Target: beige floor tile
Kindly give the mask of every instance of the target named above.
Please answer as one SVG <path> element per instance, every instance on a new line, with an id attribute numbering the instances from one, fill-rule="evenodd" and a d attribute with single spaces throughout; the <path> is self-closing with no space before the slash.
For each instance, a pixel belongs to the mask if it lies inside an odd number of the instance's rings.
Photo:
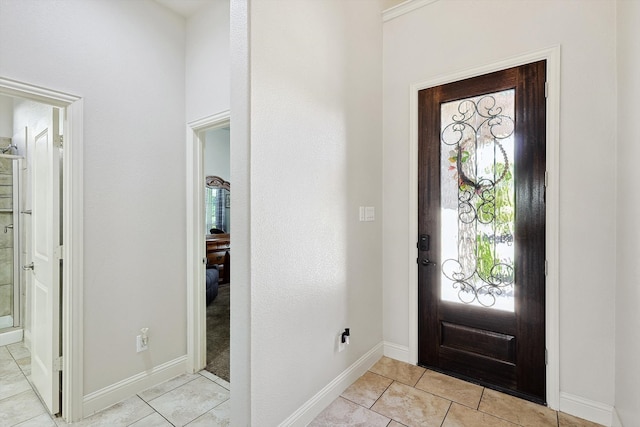
<path id="1" fill-rule="evenodd" d="M 31 386 L 27 380 L 24 374 L 18 368 L 18 372 L 14 372 L 10 373 L 0 376 L 0 400 L 19 394 L 28 390 L 31 390 Z"/>
<path id="2" fill-rule="evenodd" d="M 556 412 L 546 407 L 489 389 L 485 389 L 480 403 L 479 410 L 484 412 L 526 427 L 558 427 L 557 415 Z"/>
<path id="3" fill-rule="evenodd" d="M 434 426 L 439 427 L 444 419 L 451 402 L 447 400 L 433 395 L 398 382 L 394 382 L 384 393 L 372 407 L 373 410 L 390 418 L 409 426 L 422 426 L 420 427 Z"/>
<path id="4" fill-rule="evenodd" d="M 61 420 L 57 419 L 56 422 L 59 426 L 65 426 L 70 425 L 74 427 L 115 427 L 128 426 L 140 420 L 153 413 L 153 410 L 141 399 L 137 396 L 133 396 L 110 407 L 100 412 L 94 414 L 76 423 L 68 424 Z"/>
<path id="5" fill-rule="evenodd" d="M 370 408 L 389 386 L 393 381 L 393 380 L 371 372 L 367 372 L 343 392 L 341 396 L 351 401 L 367 408 Z"/>
<path id="6" fill-rule="evenodd" d="M 206 370 L 202 370 L 198 372 L 200 375 L 205 377 L 215 382 L 220 379 L 219 377 L 212 373 Z"/>
<path id="7" fill-rule="evenodd" d="M 29 390 L 17 395 L 4 399 L 0 401 L 0 426 L 12 426 L 31 419 L 41 414 L 45 413 L 45 410 L 36 394 L 33 390 Z"/>
<path id="8" fill-rule="evenodd" d="M 417 383 L 415 387 L 425 391 L 472 408 L 477 410 L 483 391 L 483 387 L 433 371 L 427 370 Z"/>
<path id="9" fill-rule="evenodd" d="M 156 386 L 149 388 L 138 394 L 138 396 L 147 402 L 156 398 L 174 389 L 200 377 L 199 375 L 195 374 L 183 374 L 162 383 Z"/>
<path id="10" fill-rule="evenodd" d="M 172 424 L 167 421 L 166 419 L 156 412 L 151 414 L 132 424 L 128 427 L 172 427 Z"/>
<path id="11" fill-rule="evenodd" d="M 392 420 L 387 427 L 406 427 L 405 425 L 398 422 L 394 420 Z"/>
<path id="12" fill-rule="evenodd" d="M 4 346 L 0 347 L 0 361 L 7 360 L 13 360 L 13 358 L 7 348 L 7 346 Z"/>
<path id="13" fill-rule="evenodd" d="M 30 351 L 24 344 L 23 342 L 19 342 L 17 343 L 11 344 L 7 346 L 7 348 L 15 360 L 26 358 L 31 356 Z"/>
<path id="14" fill-rule="evenodd" d="M 4 376 L 16 373 L 21 371 L 18 365 L 10 355 L 9 358 L 4 358 L 0 359 L 0 378 Z"/>
<path id="15" fill-rule="evenodd" d="M 152 407 L 174 425 L 179 426 L 183 426 L 194 420 L 229 399 L 229 391 L 209 379 L 200 376 L 200 377 L 168 392 L 159 397 L 148 402 Z"/>
<path id="16" fill-rule="evenodd" d="M 308 427 L 324 427 L 347 426 L 374 427 L 385 427 L 389 424 L 390 419 L 345 399 L 340 397 L 335 400 L 308 425 Z"/>
<path id="17" fill-rule="evenodd" d="M 220 385 L 224 388 L 228 390 L 231 390 L 231 386 L 229 382 L 221 378 L 218 378 L 215 382 Z"/>
<path id="18" fill-rule="evenodd" d="M 231 409 L 230 400 L 228 400 L 218 406 L 187 425 L 187 427 L 230 427 L 230 411 Z"/>
<path id="19" fill-rule="evenodd" d="M 559 427 L 602 427 L 602 425 L 585 420 L 565 413 L 560 412 L 558 413 L 559 423 Z"/>
<path id="20" fill-rule="evenodd" d="M 25 376 L 29 376 L 31 373 L 31 357 L 28 357 L 16 360 L 16 362 L 24 374 Z"/>
<path id="21" fill-rule="evenodd" d="M 15 425 L 15 427 L 56 427 L 56 425 L 49 414 L 45 413 L 30 419 L 19 424 Z"/>
<path id="22" fill-rule="evenodd" d="M 467 407 L 453 402 L 442 426 L 443 427 L 518 427 L 517 425 L 505 420 L 500 419 L 488 414 Z"/>
<path id="23" fill-rule="evenodd" d="M 227 381 L 210 372 L 206 370 L 201 370 L 199 374 L 215 382 L 223 387 L 228 390 L 230 390 L 230 383 Z"/>
<path id="24" fill-rule="evenodd" d="M 372 372 L 400 382 L 407 385 L 414 386 L 426 370 L 420 367 L 399 361 L 387 357 L 383 357 L 369 370 Z"/>

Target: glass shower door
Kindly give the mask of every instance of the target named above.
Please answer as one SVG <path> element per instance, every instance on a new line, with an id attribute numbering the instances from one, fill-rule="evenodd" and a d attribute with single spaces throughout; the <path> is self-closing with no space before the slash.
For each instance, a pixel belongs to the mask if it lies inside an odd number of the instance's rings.
<path id="1" fill-rule="evenodd" d="M 0 156 L 0 330 L 21 326 L 20 306 L 21 306 L 19 263 L 20 258 L 19 231 L 20 206 L 19 201 L 19 175 L 20 169 L 18 165 L 19 158 L 12 156 Z"/>

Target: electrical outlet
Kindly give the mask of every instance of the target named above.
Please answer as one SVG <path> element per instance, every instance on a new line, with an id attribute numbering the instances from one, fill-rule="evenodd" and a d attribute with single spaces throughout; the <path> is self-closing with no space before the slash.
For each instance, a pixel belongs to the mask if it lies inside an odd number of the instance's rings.
<path id="1" fill-rule="evenodd" d="M 138 335 L 136 338 L 136 346 L 137 352 L 139 352 L 146 351 L 148 348 L 148 342 L 144 343 L 142 335 Z"/>

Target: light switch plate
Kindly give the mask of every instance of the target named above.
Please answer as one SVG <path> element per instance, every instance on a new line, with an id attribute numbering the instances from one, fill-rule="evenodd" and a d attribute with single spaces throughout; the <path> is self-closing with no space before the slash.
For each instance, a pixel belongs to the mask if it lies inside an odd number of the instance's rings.
<path id="1" fill-rule="evenodd" d="M 365 221 L 374 221 L 375 219 L 375 207 L 365 207 Z"/>

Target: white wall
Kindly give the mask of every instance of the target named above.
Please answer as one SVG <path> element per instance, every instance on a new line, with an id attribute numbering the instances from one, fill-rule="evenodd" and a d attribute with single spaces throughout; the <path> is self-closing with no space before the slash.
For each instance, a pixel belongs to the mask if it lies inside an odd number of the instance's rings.
<path id="1" fill-rule="evenodd" d="M 617 13 L 618 103 L 617 107 L 618 119 L 617 190 L 618 228 L 616 318 L 616 387 L 615 391 L 616 409 L 624 426 L 635 426 L 640 418 L 640 370 L 637 363 L 640 358 L 640 312 L 637 307 L 640 302 L 640 270 L 638 262 L 640 255 L 640 243 L 637 237 L 637 219 L 640 215 L 640 201 L 638 200 L 636 183 L 640 180 L 640 171 L 637 165 L 637 160 L 640 156 L 640 133 L 636 124 L 640 109 L 638 102 L 640 95 L 640 84 L 637 79 L 640 74 L 640 35 L 638 31 L 640 24 L 640 3 L 633 1 L 617 1 Z"/>
<path id="2" fill-rule="evenodd" d="M 438 1 L 384 23 L 383 51 L 384 61 L 383 203 L 385 207 L 383 230 L 384 285 L 384 340 L 408 347 L 408 261 L 416 244 L 408 241 L 409 165 L 409 85 L 561 44 L 560 178 L 560 391 L 611 406 L 614 402 L 614 300 L 616 279 L 615 212 L 615 113 L 616 107 L 615 76 L 615 3 L 603 1 L 585 3 L 561 0 L 551 2 L 490 0 L 484 1 L 461 0 L 457 1 Z"/>
<path id="3" fill-rule="evenodd" d="M 206 176 L 212 175 L 220 177 L 227 181 L 230 181 L 230 128 L 219 128 L 206 131 L 204 142 L 205 148 L 204 153 L 205 157 L 204 162 L 204 172 Z"/>
<path id="4" fill-rule="evenodd" d="M 380 3 L 376 1 L 309 0 L 253 1 L 250 8 L 250 155 L 245 158 L 250 160 L 251 417 L 255 425 L 277 425 L 368 351 L 382 341 L 381 264 L 381 38 Z M 358 206 L 376 206 L 379 217 L 375 222 L 358 222 Z M 346 327 L 352 328 L 352 342 L 345 352 L 337 352 L 338 335 Z M 242 167 L 234 156 L 236 121 L 232 126 L 232 169 Z M 234 228 L 236 211 L 234 195 Z"/>
<path id="5" fill-rule="evenodd" d="M 186 21 L 186 50 L 185 57 L 186 81 L 186 112 L 187 122 L 197 120 L 229 109 L 230 101 L 230 61 L 229 0 L 212 0 Z"/>
<path id="6" fill-rule="evenodd" d="M 233 217 L 230 224 L 233 229 L 234 266 L 231 270 L 231 281 L 235 283 L 244 283 L 242 287 L 232 286 L 231 291 L 231 305 L 230 324 L 232 332 L 231 341 L 230 372 L 233 379 L 233 392 L 231 402 L 231 415 L 234 425 L 243 426 L 252 425 L 251 379 L 252 375 L 252 332 L 251 328 L 252 302 L 251 215 L 251 174 L 249 163 L 251 156 L 251 119 L 250 106 L 251 102 L 250 81 L 250 27 L 249 0 L 235 0 L 230 5 L 230 107 L 233 130 L 230 135 L 231 155 L 231 180 L 234 184 L 233 203 Z"/>
<path id="7" fill-rule="evenodd" d="M 0 95 L 0 137 L 12 137 L 13 131 L 13 97 L 4 96 Z"/>
<path id="8" fill-rule="evenodd" d="M 185 247 L 184 187 L 185 183 L 184 123 L 185 117 L 184 20 L 151 1 L 67 0 L 48 2 L 33 0 L 0 0 L 0 76 L 78 95 L 84 98 L 84 394 L 91 393 L 186 354 Z M 135 337 L 143 326 L 149 328 L 150 343 L 148 352 L 136 354 Z"/>

